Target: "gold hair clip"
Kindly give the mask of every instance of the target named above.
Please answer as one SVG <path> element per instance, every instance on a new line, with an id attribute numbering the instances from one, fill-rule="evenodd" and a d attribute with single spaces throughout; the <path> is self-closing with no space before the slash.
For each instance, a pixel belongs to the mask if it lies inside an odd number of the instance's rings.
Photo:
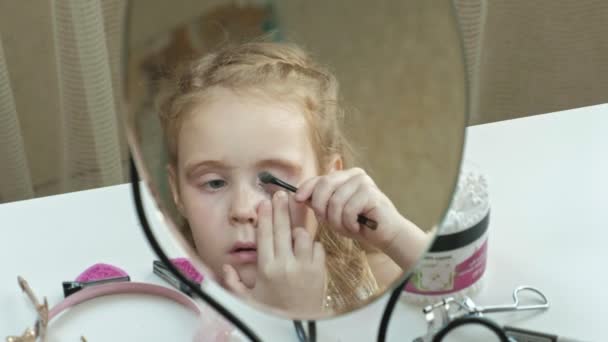
<path id="1" fill-rule="evenodd" d="M 43 303 L 41 304 L 29 285 L 23 277 L 18 276 L 18 282 L 20 287 L 27 295 L 30 301 L 34 306 L 37 312 L 38 317 L 34 325 L 34 328 L 27 328 L 21 336 L 9 336 L 6 338 L 6 342 L 35 342 L 39 337 L 40 341 L 45 341 L 47 327 L 49 320 L 49 312 L 48 303 L 46 297 L 43 297 Z M 85 336 L 81 336 L 81 341 L 86 342 Z"/>

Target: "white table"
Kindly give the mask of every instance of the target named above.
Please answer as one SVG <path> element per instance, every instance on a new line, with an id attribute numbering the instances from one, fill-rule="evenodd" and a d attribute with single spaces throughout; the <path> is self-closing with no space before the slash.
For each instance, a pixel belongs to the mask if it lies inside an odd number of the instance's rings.
<path id="1" fill-rule="evenodd" d="M 490 196 L 492 207 L 486 287 L 475 297 L 477 303 L 484 305 L 508 303 L 514 287 L 525 284 L 536 286 L 546 292 L 552 308 L 540 314 L 503 314 L 492 316 L 502 323 L 592 341 L 604 341 L 601 328 L 608 323 L 607 293 L 608 275 L 605 264 L 608 259 L 608 200 L 608 104 L 477 126 L 468 129 L 465 157 L 479 165 L 489 178 Z M 3 262 L 0 277 L 0 338 L 19 333 L 34 322 L 35 312 L 20 292 L 16 280 L 17 275 L 24 275 L 39 296 L 46 295 L 51 305 L 62 299 L 61 282 L 74 278 L 88 266 L 99 261 L 125 268 L 133 280 L 165 284 L 150 271 L 153 255 L 139 228 L 128 184 L 105 188 L 0 205 L 0 258 Z M 72 310 L 53 323 L 49 341 L 76 341 L 82 333 L 91 341 L 189 341 L 197 323 L 190 313 L 176 304 L 162 299 L 141 300 L 132 294 L 94 300 Z M 382 311 L 387 300 L 386 296 L 367 307 L 338 319 L 318 323 L 319 341 L 374 341 Z M 263 314 L 230 298 L 215 285 L 208 289 L 243 318 L 263 339 L 271 341 L 297 341 L 290 322 Z M 389 329 L 388 341 L 409 341 L 425 332 L 424 320 L 418 308 L 400 301 L 397 305 Z M 180 251 L 174 246 L 167 246 L 174 254 Z"/>

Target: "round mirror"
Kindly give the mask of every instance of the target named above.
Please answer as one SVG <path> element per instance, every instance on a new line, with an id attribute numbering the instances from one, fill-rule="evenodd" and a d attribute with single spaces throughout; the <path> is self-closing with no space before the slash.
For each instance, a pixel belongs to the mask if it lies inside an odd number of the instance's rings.
<path id="1" fill-rule="evenodd" d="M 159 240 L 161 244 L 177 243 L 204 276 L 204 282 L 216 282 L 231 294 L 253 305 L 289 318 L 316 319 L 342 314 L 366 305 L 397 285 L 413 268 L 429 246 L 449 204 L 459 170 L 466 119 L 465 67 L 459 32 L 451 1 L 386 1 L 172 1 L 131 0 L 129 15 L 127 86 L 129 144 L 139 172 L 173 241 Z"/>

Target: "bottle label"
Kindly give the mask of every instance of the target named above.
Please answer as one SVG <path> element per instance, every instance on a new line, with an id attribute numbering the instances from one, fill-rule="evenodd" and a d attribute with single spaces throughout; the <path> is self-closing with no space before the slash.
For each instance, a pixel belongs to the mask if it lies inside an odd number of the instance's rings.
<path id="1" fill-rule="evenodd" d="M 464 289 L 472 285 L 480 279 L 485 272 L 487 256 L 487 235 L 485 234 L 478 241 L 467 246 L 453 251 L 436 253 L 428 253 L 415 271 L 403 290 L 415 294 L 432 295 L 441 295 L 456 292 Z"/>

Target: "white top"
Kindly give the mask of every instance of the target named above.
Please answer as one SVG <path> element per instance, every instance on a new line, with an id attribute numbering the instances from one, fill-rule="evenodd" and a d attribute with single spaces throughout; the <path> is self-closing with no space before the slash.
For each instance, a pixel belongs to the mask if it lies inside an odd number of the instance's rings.
<path id="1" fill-rule="evenodd" d="M 471 127 L 467 130 L 466 159 L 475 162 L 487 177 L 491 212 L 486 286 L 474 299 L 480 305 L 506 304 L 510 301 L 512 289 L 520 285 L 532 285 L 544 291 L 551 302 L 551 309 L 539 314 L 521 313 L 492 315 L 498 322 L 589 341 L 604 341 L 602 334 L 608 315 L 608 273 L 603 271 L 608 260 L 608 201 L 608 104 Z M 0 258 L 2 265 L 0 276 L 0 339 L 9 334 L 19 334 L 34 322 L 35 312 L 17 285 L 17 275 L 24 276 L 39 296 L 46 295 L 51 305 L 62 299 L 61 282 L 73 279 L 88 266 L 98 262 L 110 263 L 127 271 L 133 280 L 165 284 L 151 272 L 153 255 L 138 225 L 128 184 L 105 188 L 0 205 Z M 96 299 L 72 310 L 52 323 L 49 341 L 77 341 L 82 334 L 90 341 L 189 341 L 195 329 L 196 321 L 186 309 L 163 299 L 142 300 L 134 295 L 123 295 L 110 299 Z M 318 323 L 318 341 L 372 341 L 376 339 L 378 326 L 387 295 L 371 305 L 348 316 Z M 291 322 L 268 316 L 236 301 L 215 285 L 208 289 L 237 313 L 266 341 L 297 341 Z M 421 309 L 399 300 L 389 328 L 388 341 L 408 341 L 425 333 L 426 329 Z M 178 248 L 166 245 L 176 255 Z"/>

